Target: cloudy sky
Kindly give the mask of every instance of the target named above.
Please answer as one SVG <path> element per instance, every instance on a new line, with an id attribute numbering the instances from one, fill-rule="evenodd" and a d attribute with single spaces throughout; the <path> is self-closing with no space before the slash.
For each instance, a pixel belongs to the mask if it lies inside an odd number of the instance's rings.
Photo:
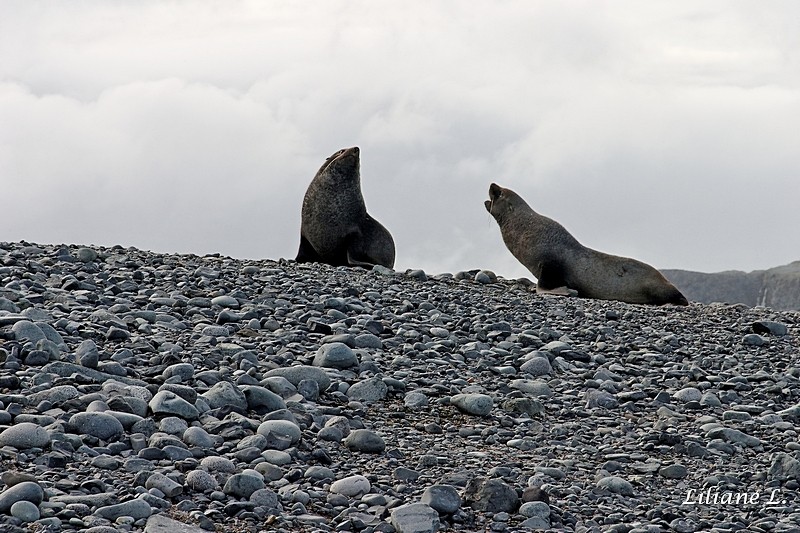
<path id="1" fill-rule="evenodd" d="M 506 277 L 530 276 L 504 247 L 496 224 L 483 207 L 490 181 L 516 190 L 539 212 L 560 221 L 586 246 L 643 260 L 657 267 L 706 271 L 763 269 L 800 259 L 800 3 L 792 1 L 419 1 L 106 1 L 61 2 L 0 0 L 0 240 L 133 246 L 162 252 L 219 253 L 242 258 L 293 258 L 298 250 L 301 196 L 325 158 L 343 146 L 361 146 L 362 186 L 369 212 L 394 234 L 398 269 L 424 268 L 429 274 L 487 267 Z"/>

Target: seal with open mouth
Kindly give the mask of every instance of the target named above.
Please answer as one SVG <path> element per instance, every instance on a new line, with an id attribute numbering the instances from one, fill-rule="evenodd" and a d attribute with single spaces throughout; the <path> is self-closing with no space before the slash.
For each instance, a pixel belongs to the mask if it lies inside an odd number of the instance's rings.
<path id="1" fill-rule="evenodd" d="M 559 223 L 534 211 L 518 194 L 511 190 L 492 183 L 489 189 L 489 200 L 484 202 L 487 210 L 496 220 L 507 248 L 537 279 L 537 292 L 564 294 L 575 294 L 580 297 L 623 301 L 628 303 L 661 305 L 665 304 L 688 305 L 688 301 L 680 291 L 652 266 L 637 260 L 608 254 L 583 246 Z"/>

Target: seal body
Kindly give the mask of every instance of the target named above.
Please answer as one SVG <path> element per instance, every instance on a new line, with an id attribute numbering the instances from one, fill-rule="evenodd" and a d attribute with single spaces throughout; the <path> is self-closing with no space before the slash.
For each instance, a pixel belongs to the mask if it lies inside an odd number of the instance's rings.
<path id="1" fill-rule="evenodd" d="M 391 235 L 387 229 L 367 213 L 360 185 L 360 154 L 358 146 L 340 150 L 328 158 L 314 177 L 305 194 L 302 206 L 300 246 L 296 260 L 300 262 L 321 262 L 337 266 L 360 266 L 368 268 L 378 264 L 393 269 L 395 258 L 395 245 Z"/>
<path id="2" fill-rule="evenodd" d="M 638 260 L 608 254 L 583 246 L 558 222 L 537 213 L 515 192 L 492 183 L 489 189 L 489 200 L 485 201 L 485 207 L 498 223 L 504 242 L 513 255 L 537 278 L 537 292 L 557 292 L 564 288 L 576 292 L 579 297 L 614 300 L 631 303 L 660 305 L 665 304 L 688 305 L 688 301 L 678 289 L 653 267 Z"/>

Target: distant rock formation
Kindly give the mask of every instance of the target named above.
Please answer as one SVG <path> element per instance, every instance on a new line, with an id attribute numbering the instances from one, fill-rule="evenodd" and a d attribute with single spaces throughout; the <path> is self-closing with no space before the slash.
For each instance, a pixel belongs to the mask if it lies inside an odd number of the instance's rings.
<path id="1" fill-rule="evenodd" d="M 663 274 L 691 301 L 706 303 L 719 302 L 734 304 L 741 303 L 750 306 L 763 306 L 783 310 L 800 310 L 800 260 L 790 264 L 765 270 L 758 270 L 747 273 L 740 271 L 728 271 L 716 273 L 705 273 L 682 270 L 662 270 Z"/>

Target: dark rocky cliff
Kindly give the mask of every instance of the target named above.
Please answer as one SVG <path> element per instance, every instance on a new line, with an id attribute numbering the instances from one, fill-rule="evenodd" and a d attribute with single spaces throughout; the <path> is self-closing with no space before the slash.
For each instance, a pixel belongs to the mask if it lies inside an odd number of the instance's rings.
<path id="1" fill-rule="evenodd" d="M 718 302 L 731 303 L 741 303 L 751 306 L 764 306 L 784 310 L 800 310 L 800 260 L 790 264 L 765 270 L 759 270 L 750 272 L 730 271 L 715 273 L 705 273 L 681 270 L 663 270 L 662 273 L 680 289 L 689 300 L 704 303 Z"/>

